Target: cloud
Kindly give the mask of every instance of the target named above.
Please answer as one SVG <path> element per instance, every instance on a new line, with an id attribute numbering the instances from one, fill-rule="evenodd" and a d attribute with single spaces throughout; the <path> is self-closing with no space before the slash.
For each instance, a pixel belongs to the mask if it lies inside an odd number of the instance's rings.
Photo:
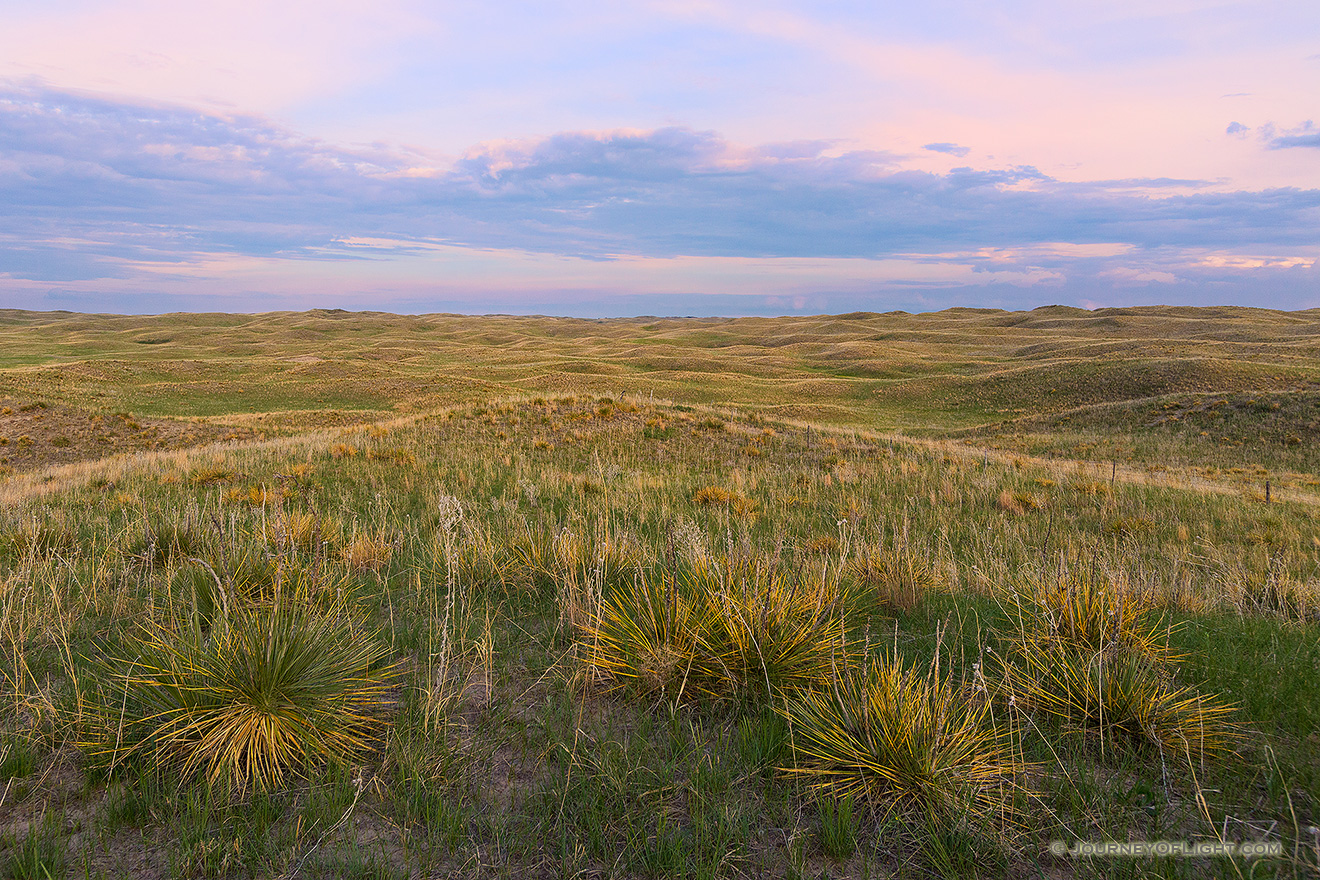
<path id="1" fill-rule="evenodd" d="M 1225 133 L 1231 136 L 1245 136 L 1246 133 L 1250 131 L 1249 127 L 1233 120 L 1227 127 Z"/>
<path id="2" fill-rule="evenodd" d="M 1018 290 L 1189 284 L 1246 273 L 1245 264 L 1206 262 L 1210 254 L 1271 253 L 1253 272 L 1293 272 L 1281 259 L 1313 259 L 1320 218 L 1320 190 L 1198 191 L 1201 181 L 1160 178 L 1064 183 L 1030 166 L 959 168 L 941 174 L 905 169 L 899 156 L 883 151 L 846 151 L 827 139 L 740 147 L 711 132 L 682 128 L 564 132 L 541 138 L 479 144 L 454 162 L 386 146 L 346 147 L 300 136 L 261 117 L 210 113 L 165 104 L 131 102 L 28 85 L 0 90 L 0 264 L 7 291 L 19 284 L 58 285 L 68 296 L 86 290 L 191 284 L 216 296 L 236 279 L 273 278 L 282 286 L 332 284 L 347 298 L 353 289 L 418 290 L 455 277 L 470 289 L 497 275 L 516 288 L 627 289 L 633 278 L 671 292 L 677 278 L 691 291 L 709 283 L 755 290 L 810 290 L 813 283 L 854 297 L 869 289 Z"/>
<path id="3" fill-rule="evenodd" d="M 922 149 L 935 152 L 948 154 L 960 157 L 964 157 L 970 152 L 969 148 L 952 143 L 942 142 L 924 144 Z"/>
<path id="4" fill-rule="evenodd" d="M 1098 277 L 1112 279 L 1121 286 L 1147 285 L 1152 283 L 1167 284 L 1175 283 L 1179 280 L 1177 276 L 1169 272 L 1137 269 L 1129 267 L 1118 267 L 1098 273 Z"/>
<path id="5" fill-rule="evenodd" d="M 1267 146 L 1271 149 L 1282 149 L 1298 147 L 1320 148 L 1320 127 L 1315 126 L 1311 120 L 1307 120 L 1300 126 L 1276 135 L 1272 127 L 1266 130 Z"/>

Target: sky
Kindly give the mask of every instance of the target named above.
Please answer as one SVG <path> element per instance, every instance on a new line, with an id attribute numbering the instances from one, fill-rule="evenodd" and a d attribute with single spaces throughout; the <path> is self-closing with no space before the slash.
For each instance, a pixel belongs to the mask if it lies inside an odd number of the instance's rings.
<path id="1" fill-rule="evenodd" d="M 529 313 L 591 316 L 788 314 L 991 307 L 1237 304 L 1286 309 L 1320 308 L 1320 7 L 1314 0 L 1001 0 L 903 0 L 712 0 L 485 2 L 245 0 L 0 0 L 0 307 L 126 313 L 336 308 L 400 312 Z"/>

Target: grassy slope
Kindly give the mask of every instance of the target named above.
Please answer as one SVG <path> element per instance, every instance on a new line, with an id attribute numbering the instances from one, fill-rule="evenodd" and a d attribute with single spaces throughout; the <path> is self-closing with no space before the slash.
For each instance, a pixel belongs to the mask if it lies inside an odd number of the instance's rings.
<path id="1" fill-rule="evenodd" d="M 166 457 L 7 511 L 0 556 L 7 585 L 2 647 L 15 708 L 4 716 L 2 746 L 15 789 L 0 808 L 12 859 L 41 847 L 62 855 L 70 876 L 274 876 L 309 854 L 302 876 L 505 875 L 728 876 L 742 874 L 913 876 L 990 861 L 1011 876 L 1139 876 L 1131 863 L 1040 862 L 1048 839 L 1212 838 L 1195 797 L 1202 790 L 1215 825 L 1226 815 L 1277 827 L 1287 842 L 1320 817 L 1316 678 L 1298 672 L 1316 663 L 1317 624 L 1285 623 L 1255 605 L 1270 578 L 1316 579 L 1315 522 L 1309 508 L 1155 487 L 1104 486 L 1073 470 L 972 462 L 875 438 L 589 399 L 465 407 L 385 432 L 361 428 L 270 444 Z M 605 692 L 582 677 L 571 631 L 560 625 L 563 589 L 598 577 L 598 553 L 651 567 L 675 552 L 676 534 L 687 552 L 778 557 L 786 570 L 813 572 L 852 551 L 904 540 L 949 582 L 911 612 L 869 621 L 877 640 L 924 664 L 936 654 L 961 677 L 992 642 L 1004 585 L 1064 566 L 1101 566 L 1156 594 L 1185 625 L 1176 645 L 1193 653 L 1184 680 L 1242 702 L 1241 720 L 1253 730 L 1240 760 L 1164 771 L 1160 755 L 1125 748 L 1099 758 L 1088 741 L 1042 722 L 1023 737 L 1027 757 L 1044 763 L 1025 835 L 1008 850 L 957 838 L 934 850 L 918 829 L 858 827 L 859 849 L 840 861 L 827 856 L 813 800 L 772 770 L 784 759 L 782 735 L 755 709 L 733 702 L 682 707 Z M 329 768 L 285 793 L 229 803 L 136 766 L 108 781 L 75 748 L 90 726 L 80 702 L 97 686 L 86 657 L 113 650 L 147 616 L 167 623 L 188 607 L 174 577 L 193 553 L 224 565 L 270 555 L 290 570 L 313 568 L 356 600 L 405 668 L 388 742 L 360 768 Z M 423 726 L 449 577 L 438 513 L 450 494 L 463 505 L 453 564 L 460 596 L 459 667 L 470 673 L 437 729 Z M 314 515 L 324 542 L 311 556 L 267 538 L 282 512 Z M 393 551 L 384 567 L 350 568 L 342 561 L 358 535 L 380 537 Z M 734 507 L 694 501 L 709 484 L 747 500 Z M 1205 861 L 1160 865 L 1171 876 L 1203 876 Z M 523 566 L 529 558 L 551 558 L 549 579 Z M 999 504 L 1004 492 L 1032 501 L 1016 512 Z M 354 774 L 371 782 L 355 802 Z"/>
<path id="2" fill-rule="evenodd" d="M 1196 799 L 1203 792 L 1214 821 L 1276 822 L 1289 846 L 1320 820 L 1316 705 L 1317 624 L 1280 620 L 1272 585 L 1320 582 L 1319 534 L 1312 506 L 1107 481 L 1108 466 L 1040 465 L 975 452 L 976 443 L 1084 460 L 1189 464 L 1304 485 L 1318 473 L 1309 444 L 1289 444 L 1289 435 L 1312 430 L 1320 315 L 1233 309 L 1133 309 L 1092 313 L 1057 308 L 1016 315 L 987 310 L 791 319 L 582 321 L 544 318 L 298 314 L 140 318 L 0 313 L 0 395 L 18 419 L 42 411 L 90 433 L 202 417 L 191 443 L 239 428 L 294 437 L 262 443 L 129 459 L 32 484 L 10 476 L 0 519 L 0 657 L 12 706 L 0 722 L 0 761 L 10 789 L 0 803 L 4 866 L 62 863 L 69 876 L 276 876 L 306 856 L 302 876 L 399 876 L 402 869 L 464 874 L 783 875 L 920 876 L 947 863 L 916 830 L 861 828 L 858 853 L 838 861 L 826 855 L 816 805 L 771 770 L 785 759 L 771 724 L 743 705 L 672 707 L 584 687 L 571 630 L 560 626 L 562 585 L 595 576 L 590 547 L 615 546 L 653 566 L 674 553 L 675 533 L 699 552 L 776 557 L 791 570 L 812 571 L 862 547 L 906 541 L 948 581 L 912 611 L 870 623 L 918 663 L 937 654 L 961 676 L 992 638 L 1004 585 L 1060 567 L 1100 566 L 1153 593 L 1182 622 L 1183 680 L 1237 701 L 1252 735 L 1239 761 L 1168 774 L 1159 757 L 1133 750 L 1098 758 L 1086 740 L 1043 724 L 1022 745 L 1044 767 L 1026 836 L 1007 852 L 970 841 L 943 841 L 962 868 L 989 856 L 1010 876 L 1037 876 L 1042 845 L 1051 838 L 1212 838 Z M 144 766 L 107 782 L 77 747 L 90 724 L 81 709 L 96 681 L 85 659 L 122 642 L 135 620 L 179 614 L 181 550 L 155 551 L 152 537 L 183 526 L 192 553 L 223 561 L 238 552 L 309 562 L 268 537 L 281 484 L 284 510 L 311 513 L 324 527 L 327 578 L 342 578 L 406 669 L 387 744 L 360 769 L 371 784 L 355 802 L 354 768 L 328 768 L 292 791 L 235 805 L 163 779 Z M 421 725 L 448 572 L 435 512 L 446 494 L 460 499 L 466 520 L 454 565 L 466 602 L 461 663 L 486 683 L 461 690 L 438 729 Z M 1058 862 L 1041 865 L 1052 876 L 1200 876 L 1208 863 Z M 958 437 L 960 454 L 825 428 L 828 424 Z M 384 568 L 352 568 L 343 561 L 356 536 L 381 537 L 393 550 Z M 388 433 L 352 427 L 301 435 L 303 429 L 418 413 Z M 520 566 L 537 544 L 560 565 L 549 580 Z M 746 499 L 735 508 L 693 502 L 707 484 Z M 527 398 L 561 392 L 613 396 L 537 403 Z M 721 404 L 744 415 L 718 417 L 682 405 Z M 55 460 L 34 444 L 20 469 Z M 478 402 L 450 413 L 419 415 L 444 404 Z"/>
<path id="3" fill-rule="evenodd" d="M 936 433 L 1091 405 L 1184 392 L 1294 390 L 1319 383 L 1320 315 L 1245 309 L 1142 308 L 1091 312 L 1052 306 L 1027 313 L 956 309 L 938 313 L 795 318 L 578 320 L 537 317 L 403 316 L 328 312 L 141 317 L 0 312 L 0 350 L 5 351 L 0 391 L 17 398 L 43 396 L 68 404 L 154 415 L 216 416 L 269 411 L 297 424 L 296 412 L 331 409 L 385 412 L 421 409 L 508 393 L 634 393 L 689 403 L 720 403 L 784 417 Z"/>

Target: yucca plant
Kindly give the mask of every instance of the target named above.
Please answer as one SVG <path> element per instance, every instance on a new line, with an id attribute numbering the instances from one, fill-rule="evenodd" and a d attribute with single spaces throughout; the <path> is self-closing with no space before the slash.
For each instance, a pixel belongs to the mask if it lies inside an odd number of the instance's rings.
<path id="1" fill-rule="evenodd" d="M 711 689 L 698 662 L 705 654 L 704 623 L 698 607 L 673 579 L 640 579 L 629 588 L 617 589 L 602 599 L 592 620 L 582 631 L 587 650 L 587 663 L 595 672 L 621 684 L 630 684 L 644 693 L 667 693 L 677 698 L 683 695 L 695 666 L 698 680 L 692 691 Z"/>
<path id="2" fill-rule="evenodd" d="M 288 776 L 325 762 L 355 760 L 379 738 L 381 726 L 377 713 L 394 672 L 382 664 L 388 650 L 351 624 L 345 607 L 318 609 L 292 600 L 277 605 L 233 608 L 225 625 L 203 635 L 195 627 L 150 627 L 130 643 L 131 653 L 110 662 L 109 689 L 101 712 L 103 743 L 92 751 L 116 764 L 134 757 L 154 761 L 160 769 L 237 788 L 276 789 Z"/>
<path id="3" fill-rule="evenodd" d="M 915 819 L 954 819 L 981 822 L 1012 817 L 1012 795 L 1025 765 L 1014 756 L 1006 731 L 992 723 L 989 701 L 973 698 L 952 678 L 906 665 L 900 657 L 892 656 L 872 660 L 864 668 L 851 670 L 829 685 L 788 697 L 781 708 L 790 725 L 794 761 L 786 771 L 802 778 L 819 795 L 836 799 L 855 798 L 886 819 L 893 815 Z"/>
<path id="4" fill-rule="evenodd" d="M 745 564 L 719 566 L 700 563 L 689 569 L 683 583 L 688 593 L 696 598 L 705 624 L 702 676 L 727 691 L 771 697 L 817 685 L 854 661 L 859 650 L 849 637 L 848 616 L 850 606 L 837 579 L 791 579 L 772 569 Z"/>
<path id="5" fill-rule="evenodd" d="M 1094 736 L 1102 752 L 1117 741 L 1153 745 L 1181 753 L 1188 748 L 1200 755 L 1219 755 L 1230 749 L 1236 736 L 1231 707 L 1175 682 L 1172 670 L 1183 656 L 1170 649 L 1169 636 L 1173 629 L 1147 598 L 1123 587 L 1119 581 L 1093 574 L 1065 575 L 1050 583 L 1019 583 L 1008 599 L 1009 632 L 1001 633 L 1002 652 L 996 655 L 1004 697 L 1027 709 L 1043 713 Z"/>
<path id="6" fill-rule="evenodd" d="M 1041 582 L 1022 580 L 1015 585 L 1002 604 L 1009 620 L 1010 632 L 1009 645 L 1017 654 L 1032 655 L 1059 650 L 1108 654 L 1131 653 L 1158 663 L 1176 662 L 1181 657 L 1170 648 L 1169 637 L 1177 628 L 1168 624 L 1149 598 L 1126 587 L 1116 580 L 1097 574 L 1067 574 Z"/>
<path id="7" fill-rule="evenodd" d="M 1004 678 L 1009 694 L 1026 709 L 1042 712 L 1095 737 L 1102 752 L 1121 740 L 1137 746 L 1153 745 L 1171 753 L 1210 757 L 1222 755 L 1231 749 L 1237 737 L 1237 725 L 1232 721 L 1233 707 L 1175 682 L 1168 671 L 1133 653 L 1109 654 L 1072 648 L 1027 653 L 1005 665 Z"/>
<path id="8" fill-rule="evenodd" d="M 854 660 L 858 648 L 848 635 L 847 608 L 837 582 L 794 581 L 766 568 L 701 562 L 665 577 L 637 577 L 631 582 L 616 583 L 600 600 L 597 610 L 582 628 L 589 666 L 615 680 L 640 685 L 644 691 L 662 690 L 691 697 L 768 696 L 814 686 Z"/>

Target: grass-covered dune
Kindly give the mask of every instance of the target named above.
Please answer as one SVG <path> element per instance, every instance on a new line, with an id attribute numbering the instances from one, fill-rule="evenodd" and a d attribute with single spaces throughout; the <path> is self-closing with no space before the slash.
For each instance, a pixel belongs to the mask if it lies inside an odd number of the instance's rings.
<path id="1" fill-rule="evenodd" d="M 1106 316 L 1052 309 L 1039 315 L 863 316 L 793 321 L 798 355 L 766 353 L 772 322 L 560 322 L 556 320 L 297 316 L 136 319 L 120 343 L 87 317 L 18 316 L 10 334 L 51 334 L 51 352 L 83 333 L 67 362 L 49 353 L 5 372 L 10 396 L 55 407 L 130 407 L 138 420 L 214 407 L 222 424 L 246 401 L 285 420 L 267 435 L 10 474 L 0 488 L 0 668 L 7 697 L 0 712 L 0 870 L 13 877 L 881 876 L 1137 877 L 1314 876 L 1320 815 L 1320 528 L 1312 502 L 1138 480 L 1134 465 L 1041 459 L 980 448 L 973 436 L 945 443 L 779 418 L 751 390 L 808 386 L 861 423 L 885 410 L 829 359 L 851 333 L 957 334 L 958 345 L 913 341 L 905 363 L 929 383 L 941 369 L 994 377 L 970 371 L 968 326 L 1040 329 L 1041 337 L 1088 332 Z M 1268 859 L 1080 859 L 1049 854 L 1050 841 L 1132 839 L 1277 843 Z M 286 413 L 321 404 L 300 382 L 355 399 L 373 419 L 393 406 L 356 368 L 411 374 L 420 392 L 388 421 L 296 431 Z M 136 344 L 129 331 L 188 353 L 103 385 L 52 382 L 106 366 L 88 353 Z M 468 403 L 429 411 L 426 364 L 443 357 L 454 376 L 487 373 L 487 385 L 451 380 Z M 538 394 L 549 375 L 638 383 L 626 393 Z M 333 346 L 282 349 L 250 341 L 259 326 L 287 341 L 301 328 L 336 327 Z M 316 385 L 283 359 L 314 357 L 347 384 Z M 627 358 L 655 348 L 686 352 L 692 360 L 640 370 Z M 1236 312 L 1189 335 L 1192 348 L 1230 333 Z M 700 363 L 687 403 L 652 400 L 644 376 L 675 397 Z M 210 381 L 234 384 L 233 399 L 193 398 Z M 987 342 L 1002 369 L 1022 369 L 1009 347 Z M 950 408 L 941 430 L 974 420 Z M 1283 329 L 1308 319 L 1263 313 Z M 1299 355 L 1288 367 L 1301 377 L 1314 361 Z M 183 382 L 181 363 L 210 376 Z M 152 383 L 169 374 L 173 397 Z M 697 405 L 726 394 L 729 407 Z"/>
<path id="2" fill-rule="evenodd" d="M 1320 388 L 1320 313 L 1237 308 L 1141 308 L 1089 311 L 1052 306 L 1022 313 L 960 308 L 927 314 L 872 313 L 794 318 L 584 320 L 540 317 L 427 315 L 327 312 L 136 317 L 0 311 L 0 397 L 12 410 L 39 400 L 74 411 L 194 419 L 263 432 L 299 430 L 520 394 L 626 394 L 690 404 L 720 404 L 772 417 L 931 435 L 969 429 L 1015 433 L 1021 420 L 1085 411 L 1100 420 L 1109 405 L 1196 400 L 1194 395 L 1287 393 Z M 1313 429 L 1314 413 L 1306 410 L 1247 449 L 1228 435 L 1245 464 L 1289 469 L 1288 438 Z M 1192 457 L 1202 451 L 1223 459 L 1224 434 L 1194 435 Z M 1119 409 L 1114 427 L 1144 438 L 1144 424 Z M 1159 458 L 1139 442 L 1123 459 Z M 1068 457 L 1089 457 L 1075 442 Z M 67 437 L 76 446 L 83 432 Z"/>

